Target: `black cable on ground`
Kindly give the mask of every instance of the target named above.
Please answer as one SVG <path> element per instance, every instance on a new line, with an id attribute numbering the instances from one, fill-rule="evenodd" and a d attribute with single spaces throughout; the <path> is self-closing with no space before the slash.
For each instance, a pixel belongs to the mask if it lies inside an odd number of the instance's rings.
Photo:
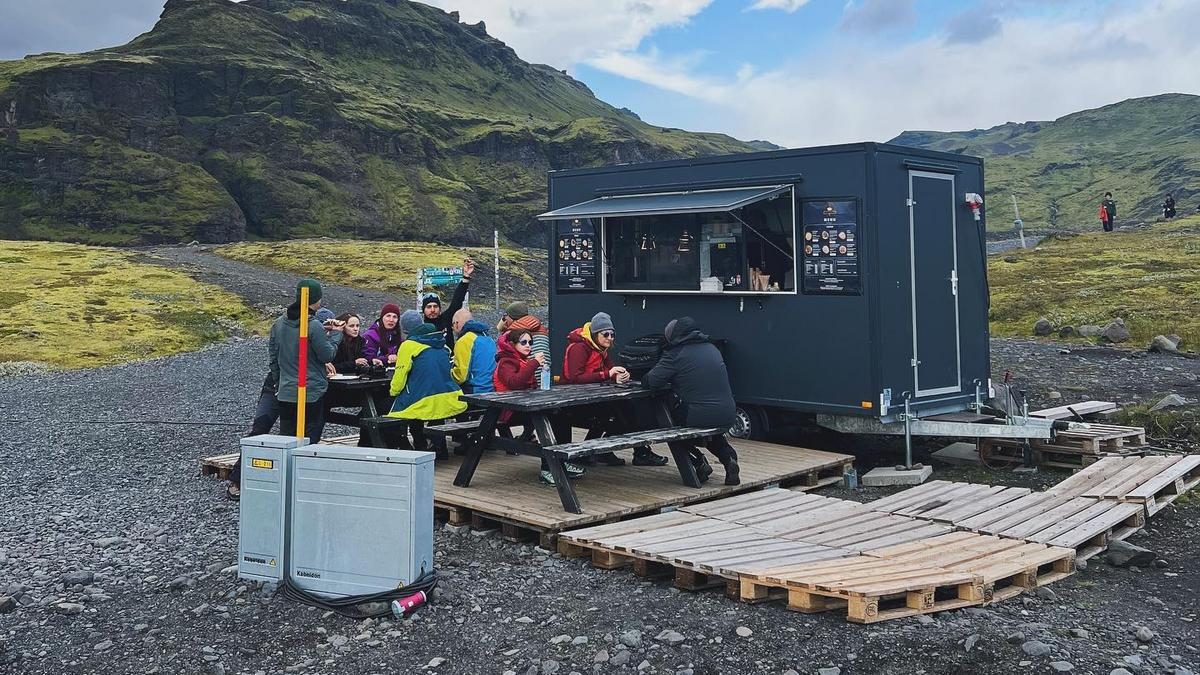
<path id="1" fill-rule="evenodd" d="M 437 570 L 431 570 L 407 586 L 378 593 L 336 598 L 323 598 L 295 586 L 290 579 L 284 579 L 280 587 L 284 597 L 304 604 L 335 612 L 342 616 L 358 620 L 382 617 L 391 614 L 390 602 L 422 591 L 428 595 L 436 587 L 438 580 Z M 378 602 L 387 603 L 384 610 L 370 612 L 359 609 L 359 605 Z"/>
<path id="2" fill-rule="evenodd" d="M 166 420 L 90 420 L 69 419 L 55 421 L 56 425 L 74 424 L 93 425 L 114 425 L 131 424 L 154 425 L 176 425 L 199 426 L 219 426 L 245 428 L 246 423 L 222 422 L 192 421 Z M 0 419 L 0 423 L 9 424 L 17 424 L 30 422 L 30 420 L 12 419 Z"/>

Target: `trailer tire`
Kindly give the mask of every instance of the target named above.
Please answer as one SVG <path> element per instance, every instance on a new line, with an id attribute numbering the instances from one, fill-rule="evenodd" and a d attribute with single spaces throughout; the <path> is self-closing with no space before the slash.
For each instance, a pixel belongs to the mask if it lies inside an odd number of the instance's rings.
<path id="1" fill-rule="evenodd" d="M 746 440 L 764 440 L 769 432 L 769 420 L 766 411 L 756 406 L 738 404 L 735 411 L 736 419 L 734 424 L 728 432 L 731 437 Z"/>

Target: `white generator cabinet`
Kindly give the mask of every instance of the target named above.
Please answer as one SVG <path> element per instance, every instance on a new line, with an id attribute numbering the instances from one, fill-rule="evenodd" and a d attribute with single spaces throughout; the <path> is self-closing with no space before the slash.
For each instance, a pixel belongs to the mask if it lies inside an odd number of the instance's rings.
<path id="1" fill-rule="evenodd" d="M 433 569 L 433 493 L 434 453 L 399 450 L 319 445 L 310 445 L 292 450 L 290 462 L 290 543 L 288 561 L 291 584 L 319 596 L 339 597 L 377 593 L 404 587 Z"/>
<path id="2" fill-rule="evenodd" d="M 238 575 L 241 579 L 277 583 L 281 582 L 286 571 L 287 513 L 287 467 L 289 450 L 306 445 L 309 440 L 277 435 L 258 435 L 241 439 L 241 491 L 239 525 Z"/>

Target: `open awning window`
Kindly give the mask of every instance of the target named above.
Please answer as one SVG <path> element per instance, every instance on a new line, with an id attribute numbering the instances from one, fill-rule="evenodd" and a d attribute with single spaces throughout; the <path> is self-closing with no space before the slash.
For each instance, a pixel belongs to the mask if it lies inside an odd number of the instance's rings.
<path id="1" fill-rule="evenodd" d="M 791 185 L 775 185 L 771 186 L 748 187 L 664 193 L 604 196 L 544 213 L 538 216 L 538 220 L 578 219 L 697 213 L 728 212 L 771 198 L 790 189 Z"/>

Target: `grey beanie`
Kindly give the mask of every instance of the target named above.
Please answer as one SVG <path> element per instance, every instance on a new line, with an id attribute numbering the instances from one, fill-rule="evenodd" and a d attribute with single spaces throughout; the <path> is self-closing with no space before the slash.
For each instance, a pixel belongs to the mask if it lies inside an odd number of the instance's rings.
<path id="1" fill-rule="evenodd" d="M 412 335 L 415 329 L 424 323 L 424 317 L 418 310 L 412 309 L 408 309 L 403 312 L 400 318 L 400 326 L 405 335 Z"/>
<path id="2" fill-rule="evenodd" d="M 605 330 L 614 330 L 614 325 L 609 314 L 602 312 L 597 312 L 592 318 L 590 322 L 590 330 L 593 335 Z"/>
<path id="3" fill-rule="evenodd" d="M 318 322 L 323 323 L 329 319 L 333 319 L 337 316 L 330 308 L 322 307 L 315 312 L 314 317 Z"/>

